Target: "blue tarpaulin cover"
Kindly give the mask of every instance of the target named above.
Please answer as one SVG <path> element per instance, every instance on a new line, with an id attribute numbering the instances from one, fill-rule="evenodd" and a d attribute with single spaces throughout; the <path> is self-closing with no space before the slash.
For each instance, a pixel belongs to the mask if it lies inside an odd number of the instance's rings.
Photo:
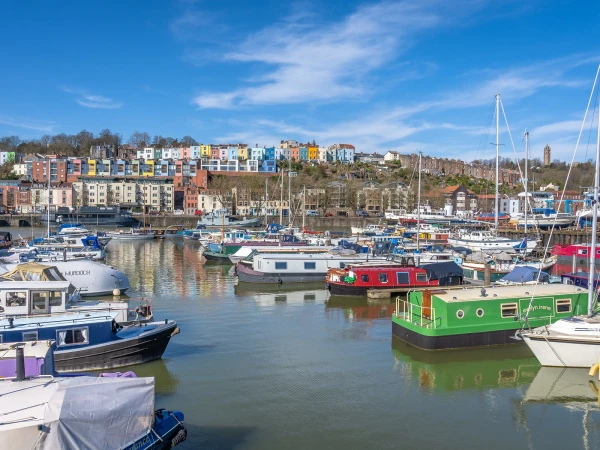
<path id="1" fill-rule="evenodd" d="M 502 278 L 503 281 L 513 282 L 517 283 L 521 283 L 533 281 L 537 280 L 539 269 L 529 266 L 516 266 L 513 270 Z M 547 281 L 549 275 L 543 271 L 540 277 L 540 282 Z"/>

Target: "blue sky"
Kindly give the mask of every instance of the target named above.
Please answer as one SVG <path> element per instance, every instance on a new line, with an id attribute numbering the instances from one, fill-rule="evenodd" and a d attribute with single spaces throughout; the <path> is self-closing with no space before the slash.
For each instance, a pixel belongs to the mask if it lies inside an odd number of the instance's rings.
<path id="1" fill-rule="evenodd" d="M 518 152 L 522 152 L 522 133 L 529 128 L 533 156 L 540 156 L 546 142 L 553 148 L 553 157 L 571 158 L 600 57 L 598 24 L 600 1 L 460 1 L 364 2 L 339 0 L 326 2 L 232 1 L 39 1 L 4 2 L 0 9 L 4 21 L 0 49 L 4 63 L 0 73 L 0 134 L 36 138 L 44 134 L 76 133 L 83 129 L 97 132 L 106 127 L 128 138 L 134 130 L 176 137 L 190 135 L 202 142 L 241 142 L 270 146 L 282 139 L 315 140 L 322 145 L 338 142 L 354 143 L 358 151 L 421 150 L 427 154 L 468 160 L 493 157 L 489 125 L 495 94 L 500 92 Z M 577 160 L 592 156 L 595 149 L 588 147 L 588 127 Z M 507 135 L 502 135 L 502 155 L 514 156 Z"/>

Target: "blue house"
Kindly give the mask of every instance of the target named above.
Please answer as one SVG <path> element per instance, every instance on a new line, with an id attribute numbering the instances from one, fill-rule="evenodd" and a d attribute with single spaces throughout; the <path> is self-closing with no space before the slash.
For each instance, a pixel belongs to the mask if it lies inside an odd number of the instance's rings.
<path id="1" fill-rule="evenodd" d="M 306 147 L 300 147 L 299 151 L 300 155 L 300 161 L 308 161 L 308 148 Z"/>

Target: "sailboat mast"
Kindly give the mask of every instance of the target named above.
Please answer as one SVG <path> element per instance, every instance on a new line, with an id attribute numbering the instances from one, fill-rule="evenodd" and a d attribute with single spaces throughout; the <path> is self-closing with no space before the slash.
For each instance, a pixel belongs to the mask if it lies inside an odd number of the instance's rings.
<path id="1" fill-rule="evenodd" d="M 417 210 L 417 250 L 419 250 L 420 228 L 420 215 L 421 193 L 421 170 L 422 152 L 419 152 L 419 156 L 418 177 L 418 187 Z"/>
<path id="2" fill-rule="evenodd" d="M 594 292 L 596 291 L 594 286 L 595 276 L 595 260 L 597 237 L 598 204 L 599 198 L 600 172 L 600 113 L 598 117 L 597 144 L 596 158 L 595 177 L 592 206 L 593 210 L 592 225 L 591 248 L 590 254 L 589 269 L 590 273 L 589 277 L 588 292 L 588 317 L 592 317 L 593 310 Z"/>
<path id="3" fill-rule="evenodd" d="M 524 215 L 525 236 L 527 236 L 528 228 L 527 218 L 528 212 L 528 166 L 529 144 L 529 133 L 527 130 L 525 133 L 525 192 Z"/>
<path id="4" fill-rule="evenodd" d="M 288 202 L 289 208 L 288 206 L 289 211 L 288 216 L 289 227 L 291 228 L 292 224 L 291 207 L 292 204 L 291 201 L 291 156 L 290 154 L 288 169 Z"/>
<path id="5" fill-rule="evenodd" d="M 48 198 L 47 205 L 47 236 L 50 237 L 50 185 L 50 169 L 51 165 L 50 163 L 50 159 L 48 159 L 47 164 L 47 190 L 48 188 L 47 197 Z"/>
<path id="6" fill-rule="evenodd" d="M 267 207 L 268 209 L 268 177 L 265 177 L 265 197 L 264 208 L 265 222 L 265 226 L 269 225 L 268 224 Z"/>
<path id="7" fill-rule="evenodd" d="M 496 233 L 498 230 L 499 206 L 499 109 L 500 95 L 496 94 L 496 152 L 495 182 L 495 203 L 494 222 Z"/>
<path id="8" fill-rule="evenodd" d="M 282 168 L 281 174 L 280 193 L 280 225 L 283 225 L 283 198 L 284 176 L 284 172 Z"/>
<path id="9" fill-rule="evenodd" d="M 303 232 L 305 229 L 306 211 L 306 187 L 304 184 L 303 189 L 303 217 L 302 224 Z"/>

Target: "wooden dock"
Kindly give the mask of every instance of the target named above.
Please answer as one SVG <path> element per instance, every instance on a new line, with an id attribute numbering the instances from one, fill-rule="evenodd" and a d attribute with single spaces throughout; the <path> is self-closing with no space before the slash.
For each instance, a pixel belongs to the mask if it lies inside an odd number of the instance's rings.
<path id="1" fill-rule="evenodd" d="M 591 229 L 579 230 L 561 229 L 559 230 L 554 230 L 550 244 L 551 247 L 557 244 L 562 244 L 566 245 L 590 243 L 591 239 Z M 523 230 L 517 230 L 513 228 L 506 227 L 502 227 L 498 229 L 500 235 L 514 239 L 518 239 L 523 237 Z M 545 247 L 546 243 L 547 245 L 551 232 L 548 230 L 544 230 L 539 232 Z M 600 233 L 598 233 L 598 238 L 600 241 Z"/>

